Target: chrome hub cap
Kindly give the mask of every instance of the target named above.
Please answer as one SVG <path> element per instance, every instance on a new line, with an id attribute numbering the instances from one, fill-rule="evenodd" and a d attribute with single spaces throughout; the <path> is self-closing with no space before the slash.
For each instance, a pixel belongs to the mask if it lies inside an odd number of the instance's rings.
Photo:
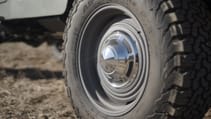
<path id="1" fill-rule="evenodd" d="M 99 69 L 101 70 L 100 74 L 105 76 L 105 80 L 113 87 L 118 88 L 120 88 L 133 81 L 136 76 L 137 76 L 138 72 L 139 65 L 138 61 L 139 61 L 138 53 L 138 49 L 137 49 L 135 40 L 130 37 L 129 34 L 125 33 L 121 31 L 115 31 L 105 39 L 104 38 L 103 42 L 100 47 L 101 47 L 98 53 L 99 57 L 98 59 L 99 65 Z"/>
<path id="2" fill-rule="evenodd" d="M 131 22 L 132 21 L 127 19 L 117 23 L 113 24 L 105 33 L 102 38 L 98 49 L 97 68 L 98 73 L 102 87 L 109 97 L 116 102 L 121 103 L 127 103 L 136 99 L 140 92 L 136 92 L 138 91 L 143 82 L 143 78 L 142 78 L 144 74 L 143 68 L 145 67 L 145 61 L 143 58 L 144 53 L 141 51 L 144 51 L 142 47 L 144 45 L 140 42 L 141 38 L 138 33 L 137 29 L 130 24 Z"/>

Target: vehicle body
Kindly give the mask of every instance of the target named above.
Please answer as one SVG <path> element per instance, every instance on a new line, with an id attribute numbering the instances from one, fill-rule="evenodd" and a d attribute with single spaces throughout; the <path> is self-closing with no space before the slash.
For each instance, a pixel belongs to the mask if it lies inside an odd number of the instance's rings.
<path id="1" fill-rule="evenodd" d="M 25 42 L 33 46 L 38 46 L 44 41 L 53 43 L 62 37 L 60 33 L 64 31 L 64 46 L 63 44 L 65 70 L 66 88 L 78 118 L 85 119 L 202 119 L 202 118 L 211 104 L 211 39 L 211 2 L 208 0 L 0 0 L 0 42 L 8 42 L 20 40 Z"/>
<path id="2" fill-rule="evenodd" d="M 72 5 L 73 0 L 35 0 L 19 0 L 15 1 L 9 0 L 1 0 L 0 3 L 0 19 L 1 23 L 0 27 L 1 31 L 1 36 L 0 34 L 1 39 L 0 42 L 5 42 L 22 41 L 27 43 L 33 46 L 37 46 L 46 41 L 50 42 L 56 42 L 56 40 L 61 39 L 61 35 L 55 35 L 56 33 L 65 31 L 64 30 L 66 17 Z M 48 36 L 52 36 L 56 39 L 51 38 L 49 41 L 46 37 L 50 37 Z M 32 35 L 33 32 L 33 37 Z M 29 39 L 31 40 L 26 40 Z"/>
<path id="3" fill-rule="evenodd" d="M 3 0 L 2 2 L 1 0 L 1 5 L 0 12 L 3 18 L 7 20 L 17 19 L 30 18 L 39 17 L 54 16 L 64 14 L 65 10 L 66 10 L 68 1 L 66 0 L 59 0 L 61 1 L 55 0 L 44 0 L 46 1 L 39 0 L 35 1 L 31 0 L 25 1 L 27 0 L 10 1 L 12 0 Z M 48 4 L 51 3 L 50 5 Z"/>

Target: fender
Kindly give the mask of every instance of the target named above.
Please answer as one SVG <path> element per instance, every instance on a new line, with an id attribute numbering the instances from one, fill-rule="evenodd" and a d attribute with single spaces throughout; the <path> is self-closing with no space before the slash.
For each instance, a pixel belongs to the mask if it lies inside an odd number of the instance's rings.
<path id="1" fill-rule="evenodd" d="M 60 15 L 64 14 L 66 9 L 67 9 L 68 0 L 0 0 L 0 16 L 4 18 L 6 20 L 21 19 L 26 18 L 30 18 L 43 17 Z"/>

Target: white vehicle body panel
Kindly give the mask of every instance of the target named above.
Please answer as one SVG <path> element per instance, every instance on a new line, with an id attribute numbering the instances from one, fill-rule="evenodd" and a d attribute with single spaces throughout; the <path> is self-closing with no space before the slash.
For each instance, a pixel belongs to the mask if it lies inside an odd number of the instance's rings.
<path id="1" fill-rule="evenodd" d="M 0 17 L 2 17 L 6 20 L 16 19 L 29 18 L 42 17 L 51 16 L 60 15 L 64 13 L 67 7 L 68 0 L 0 0 Z"/>

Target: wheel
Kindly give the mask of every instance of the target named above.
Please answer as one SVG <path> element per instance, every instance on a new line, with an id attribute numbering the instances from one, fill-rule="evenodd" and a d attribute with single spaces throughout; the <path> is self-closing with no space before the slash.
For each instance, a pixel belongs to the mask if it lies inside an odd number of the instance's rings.
<path id="1" fill-rule="evenodd" d="M 211 93 L 209 85 L 211 64 L 210 57 L 210 28 L 211 28 L 208 10 L 206 4 L 199 0 L 186 0 L 182 1 L 174 0 L 75 0 L 74 7 L 70 12 L 64 36 L 65 41 L 64 45 L 65 49 L 64 59 L 67 91 L 73 105 L 78 118 L 85 119 L 176 119 L 202 119 L 209 106 Z"/>

